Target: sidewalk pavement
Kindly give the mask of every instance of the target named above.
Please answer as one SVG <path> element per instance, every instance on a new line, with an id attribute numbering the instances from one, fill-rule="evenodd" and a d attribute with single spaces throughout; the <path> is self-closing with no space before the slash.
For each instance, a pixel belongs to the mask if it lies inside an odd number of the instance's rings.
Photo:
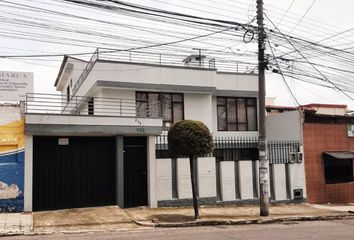
<path id="1" fill-rule="evenodd" d="M 84 208 L 60 210 L 51 211 L 35 212 L 33 214 L 33 234 L 71 233 L 90 232 L 105 231 L 118 231 L 140 229 L 145 228 L 138 225 L 126 214 L 124 210 L 116 206 L 109 206 L 107 207 L 102 207 Z"/>
<path id="2" fill-rule="evenodd" d="M 192 207 L 162 208 L 150 208 L 144 207 L 125 209 L 114 206 L 61 210 L 30 213 L 0 213 L 0 235 L 41 234 L 64 233 L 82 233 L 102 231 L 118 231 L 145 230 L 154 227 L 183 227 L 209 225 L 252 224 L 261 223 L 286 222 L 318 220 L 325 220 L 349 218 L 354 218 L 354 214 L 348 213 L 354 209 L 354 204 L 340 205 L 321 205 L 299 204 L 290 204 L 286 205 L 271 205 L 270 210 L 271 215 L 268 217 L 259 217 L 259 207 L 256 205 L 241 206 L 237 205 L 213 206 L 204 206 L 200 207 L 200 214 L 201 218 L 196 221 L 193 218 L 194 211 Z"/>
<path id="3" fill-rule="evenodd" d="M 270 217 L 259 217 L 259 206 L 255 205 L 240 206 L 236 205 L 214 206 L 204 206 L 200 207 L 200 218 L 195 222 L 193 208 L 189 207 L 167 208 L 145 208 L 125 209 L 126 213 L 138 224 L 145 226 L 164 227 L 185 227 L 189 226 L 243 224 L 260 223 L 266 223 L 294 221 L 326 220 L 348 218 L 354 217 L 354 215 L 348 212 L 354 205 L 337 205 L 333 206 L 327 205 L 323 207 L 323 205 L 312 205 L 304 203 L 305 204 L 295 204 L 273 205 L 270 206 Z"/>
<path id="4" fill-rule="evenodd" d="M 32 214 L 30 213 L 0 213 L 0 236 L 7 235 L 16 235 L 30 233 L 32 230 Z"/>

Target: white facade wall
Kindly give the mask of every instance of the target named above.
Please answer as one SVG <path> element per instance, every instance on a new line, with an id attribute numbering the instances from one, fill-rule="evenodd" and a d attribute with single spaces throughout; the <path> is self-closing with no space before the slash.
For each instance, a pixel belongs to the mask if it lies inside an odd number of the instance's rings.
<path id="1" fill-rule="evenodd" d="M 156 160 L 157 168 L 157 172 L 156 176 L 157 180 L 157 199 L 158 201 L 163 200 L 171 200 L 172 198 L 172 160 L 170 159 L 158 159 Z"/>
<path id="2" fill-rule="evenodd" d="M 273 176 L 274 196 L 275 200 L 285 200 L 287 199 L 286 182 L 286 175 L 285 164 L 272 164 L 274 165 L 270 167 L 273 167 Z"/>
<path id="3" fill-rule="evenodd" d="M 181 200 L 182 199 L 192 198 L 191 179 L 190 170 L 189 158 L 178 158 L 177 161 L 177 186 L 178 196 Z"/>
<path id="4" fill-rule="evenodd" d="M 212 125 L 213 117 L 215 117 L 211 114 L 212 110 L 212 95 L 210 94 L 191 94 L 188 93 L 184 94 L 184 115 L 185 119 L 196 120 L 202 121 L 212 132 Z"/>
<path id="5" fill-rule="evenodd" d="M 221 197 L 223 201 L 232 201 L 236 199 L 235 172 L 235 162 L 233 161 L 221 161 L 220 164 L 220 183 Z"/>
<path id="6" fill-rule="evenodd" d="M 302 122 L 301 113 L 298 111 L 288 111 L 290 112 L 285 112 L 268 116 L 266 118 L 266 123 L 267 137 L 268 141 L 277 140 L 275 141 L 287 140 L 300 141 L 302 144 Z"/>
<path id="7" fill-rule="evenodd" d="M 299 164 L 291 164 L 290 167 L 289 171 L 290 179 L 290 183 L 291 197 L 293 200 L 294 196 L 294 189 L 303 189 L 303 197 L 306 198 L 306 186 L 305 182 L 304 165 L 303 163 Z"/>
<path id="8" fill-rule="evenodd" d="M 269 141 L 276 140 L 284 140 L 299 141 L 301 145 L 303 143 L 302 126 L 302 114 L 298 111 L 291 111 L 289 112 L 285 112 L 272 115 L 266 117 L 266 123 L 267 137 Z M 303 189 L 303 197 L 306 198 L 306 187 L 305 180 L 304 161 L 306 161 L 306 156 L 303 155 L 303 159 L 301 163 L 293 163 L 289 164 L 289 180 L 291 200 L 294 196 L 293 189 Z M 279 189 L 276 191 L 284 191 L 286 188 L 286 181 L 281 181 L 275 189 Z M 280 169 L 279 164 L 274 165 L 279 171 Z M 300 152 L 303 152 L 303 146 L 300 147 Z M 279 195 L 283 196 L 284 192 Z M 283 183 L 284 186 L 279 186 Z M 282 200 L 277 198 L 276 198 L 276 200 Z"/>
<path id="9" fill-rule="evenodd" d="M 241 199 L 252 199 L 254 198 L 253 191 L 253 170 L 252 161 L 239 161 L 239 173 L 240 185 L 240 189 Z"/>
<path id="10" fill-rule="evenodd" d="M 218 72 L 217 75 L 217 85 L 216 85 L 218 90 L 224 90 L 249 91 L 258 92 L 258 75 L 254 74 L 242 74 L 226 73 L 222 73 Z"/>
<path id="11" fill-rule="evenodd" d="M 197 181 L 199 197 L 203 198 L 204 197 L 216 197 L 216 161 L 214 157 L 202 157 L 197 159 Z"/>
<path id="12" fill-rule="evenodd" d="M 25 156 L 24 180 L 24 211 L 27 212 L 31 212 L 32 210 L 32 203 L 33 181 L 33 136 L 31 135 L 26 135 Z"/>
<path id="13" fill-rule="evenodd" d="M 86 61 L 82 61 L 74 58 L 68 57 L 67 60 L 66 64 L 64 68 L 63 73 L 58 83 L 57 87 L 57 91 L 61 91 L 62 95 L 66 96 L 67 87 L 69 86 L 70 82 L 72 82 L 72 86 L 70 86 L 70 89 L 72 93 L 72 88 L 83 71 L 87 64 L 87 62 Z"/>

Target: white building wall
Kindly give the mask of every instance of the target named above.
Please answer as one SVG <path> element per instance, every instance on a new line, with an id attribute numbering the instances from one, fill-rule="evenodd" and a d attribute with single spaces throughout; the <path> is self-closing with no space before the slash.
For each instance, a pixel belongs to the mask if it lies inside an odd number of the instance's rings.
<path id="1" fill-rule="evenodd" d="M 227 90 L 248 91 L 253 91 L 258 92 L 258 75 L 254 74 L 244 74 L 226 73 L 222 73 L 218 72 L 217 75 L 217 89 L 220 90 Z"/>
<path id="2" fill-rule="evenodd" d="M 158 201 L 163 200 L 171 200 L 172 198 L 172 160 L 170 159 L 158 159 L 156 160 L 157 170 L 157 175 L 156 173 L 157 181 L 157 199 Z"/>
<path id="3" fill-rule="evenodd" d="M 273 178 L 274 184 L 273 182 L 274 190 L 274 194 L 275 200 L 285 200 L 287 199 L 286 184 L 286 175 L 285 164 L 274 164 L 270 167 L 273 167 Z"/>
<path id="4" fill-rule="evenodd" d="M 178 196 L 181 200 L 182 199 L 192 198 L 191 179 L 190 170 L 189 158 L 178 158 L 177 161 L 177 186 Z"/>
<path id="5" fill-rule="evenodd" d="M 279 141 L 284 140 L 299 141 L 301 145 L 303 143 L 302 128 L 302 114 L 298 111 L 290 111 L 268 116 L 266 118 L 266 125 L 267 135 L 268 141 L 277 140 Z M 306 161 L 306 156 L 303 155 L 303 159 L 301 163 L 289 163 L 289 171 L 290 189 L 291 198 L 292 200 L 294 197 L 293 189 L 303 189 L 303 197 L 306 198 L 306 187 L 305 180 L 304 161 Z M 278 182 L 277 191 L 285 191 L 282 189 L 286 189 L 285 181 Z M 280 169 L 279 164 L 274 164 L 275 168 Z M 303 152 L 303 147 L 301 146 L 299 151 Z M 282 196 L 285 193 L 281 193 Z M 283 184 L 283 186 L 279 185 Z"/>
<path id="6" fill-rule="evenodd" d="M 239 173 L 240 185 L 240 189 L 241 199 L 252 199 L 254 198 L 253 193 L 253 172 L 252 161 L 239 161 Z"/>
<path id="7" fill-rule="evenodd" d="M 148 201 L 149 207 L 154 208 L 158 207 L 157 206 L 157 177 L 156 179 L 157 173 L 157 164 L 155 148 L 155 136 L 148 136 L 147 139 L 147 161 L 148 181 Z"/>
<path id="8" fill-rule="evenodd" d="M 24 211 L 27 212 L 31 212 L 32 210 L 32 204 L 33 174 L 33 136 L 31 135 L 26 135 L 25 146 L 25 153 L 24 184 Z"/>
<path id="9" fill-rule="evenodd" d="M 301 113 L 298 111 L 288 111 L 290 112 L 285 112 L 268 116 L 266 118 L 266 123 L 267 137 L 268 141 L 277 140 L 275 141 L 287 140 L 300 141 L 302 144 L 302 132 Z"/>
<path id="10" fill-rule="evenodd" d="M 236 199 L 235 174 L 235 162 L 233 161 L 221 161 L 220 164 L 220 183 L 221 197 L 223 201 L 232 201 Z"/>
<path id="11" fill-rule="evenodd" d="M 208 69 L 192 69 L 176 67 L 165 67 L 149 65 L 133 64 L 118 63 L 96 62 L 92 70 L 78 91 L 78 95 L 84 94 L 90 90 L 98 80 L 129 83 L 150 84 L 180 85 L 182 86 L 207 87 L 216 87 L 216 72 Z"/>
<path id="12" fill-rule="evenodd" d="M 303 189 L 303 197 L 306 198 L 306 186 L 305 182 L 304 165 L 303 163 L 299 164 L 291 164 L 290 167 L 289 171 L 290 179 L 290 183 L 291 197 L 293 200 L 294 196 L 294 189 Z"/>
<path id="13" fill-rule="evenodd" d="M 212 95 L 210 94 L 193 94 L 185 93 L 184 96 L 184 109 L 185 119 L 196 120 L 202 121 L 212 132 Z"/>
<path id="14" fill-rule="evenodd" d="M 216 161 L 214 157 L 201 157 L 197 159 L 197 176 L 199 197 L 216 197 Z"/>

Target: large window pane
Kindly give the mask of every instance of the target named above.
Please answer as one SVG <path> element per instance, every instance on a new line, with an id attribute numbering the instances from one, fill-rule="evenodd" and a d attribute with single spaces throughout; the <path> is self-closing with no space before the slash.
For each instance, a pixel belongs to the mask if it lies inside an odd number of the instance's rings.
<path id="1" fill-rule="evenodd" d="M 137 101 L 136 104 L 137 113 L 137 117 L 146 117 L 148 116 L 147 111 L 147 102 L 145 101 Z"/>
<path id="2" fill-rule="evenodd" d="M 160 115 L 160 107 L 159 94 L 157 93 L 149 93 L 148 96 L 148 116 L 153 117 L 159 117 Z"/>
<path id="3" fill-rule="evenodd" d="M 183 104 L 181 103 L 173 103 L 173 123 L 174 123 L 178 121 L 183 120 Z"/>
<path id="4" fill-rule="evenodd" d="M 233 98 L 227 98 L 227 127 L 229 131 L 236 131 L 237 129 L 237 124 L 236 105 L 236 100 Z"/>
<path id="5" fill-rule="evenodd" d="M 163 94 L 161 95 L 162 109 L 162 116 L 164 121 L 168 122 L 172 122 L 172 102 L 171 95 L 169 94 Z"/>
<path id="6" fill-rule="evenodd" d="M 247 99 L 247 112 L 248 126 L 248 130 L 251 131 L 256 131 L 257 129 L 257 110 L 256 99 Z"/>
<path id="7" fill-rule="evenodd" d="M 218 130 L 223 131 L 257 131 L 257 103 L 256 98 L 246 98 L 224 97 L 217 97 L 217 112 Z"/>
<path id="8" fill-rule="evenodd" d="M 223 131 L 227 130 L 227 126 L 226 111 L 226 106 L 218 106 L 217 109 L 217 116 L 218 130 Z"/>
<path id="9" fill-rule="evenodd" d="M 238 131 L 246 131 L 247 129 L 247 119 L 246 104 L 246 100 L 242 98 L 238 98 L 237 101 L 237 117 L 238 127 Z"/>
<path id="10" fill-rule="evenodd" d="M 156 93 L 150 92 L 152 93 L 142 92 L 136 92 L 136 109 L 138 117 L 162 117 L 164 124 L 166 130 L 166 126 L 170 126 L 175 122 L 183 119 L 184 113 L 183 98 L 183 94 L 179 93 Z"/>

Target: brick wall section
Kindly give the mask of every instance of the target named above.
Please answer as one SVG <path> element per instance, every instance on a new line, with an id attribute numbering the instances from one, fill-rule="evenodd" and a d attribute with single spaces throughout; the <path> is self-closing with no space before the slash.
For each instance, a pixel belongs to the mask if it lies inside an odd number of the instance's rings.
<path id="1" fill-rule="evenodd" d="M 324 171 L 324 166 L 322 156 L 322 152 L 327 151 L 354 151 L 354 137 L 349 138 L 347 135 L 347 124 L 342 124 L 304 123 L 303 131 L 304 137 L 305 174 L 306 175 L 307 197 L 309 203 L 354 203 L 354 182 L 349 183 L 329 184 L 325 184 Z"/>

